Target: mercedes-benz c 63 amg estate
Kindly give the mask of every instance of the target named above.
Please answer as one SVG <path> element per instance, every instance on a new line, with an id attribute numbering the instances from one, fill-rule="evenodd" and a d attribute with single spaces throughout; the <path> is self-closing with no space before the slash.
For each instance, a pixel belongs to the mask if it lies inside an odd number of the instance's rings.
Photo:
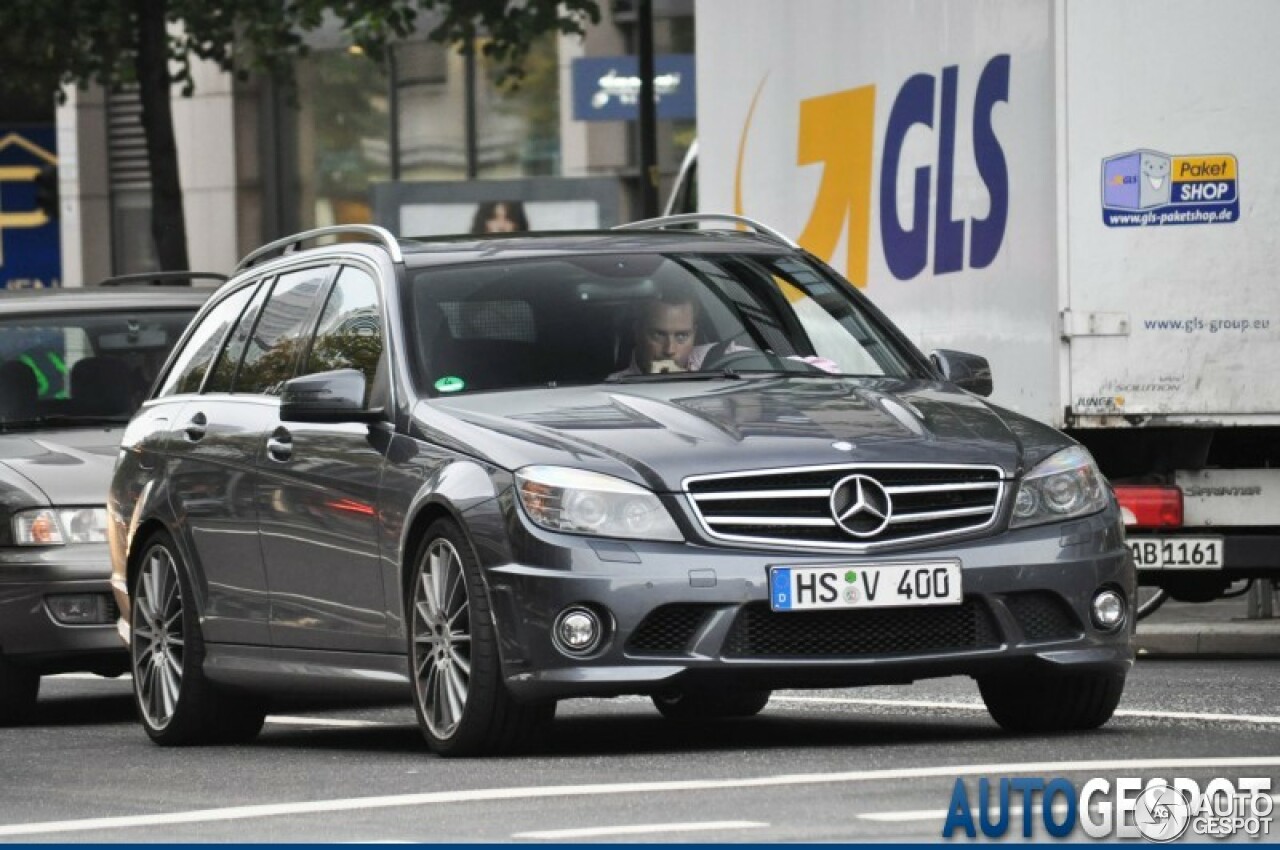
<path id="1" fill-rule="evenodd" d="M 748 716 L 763 709 L 772 689 L 849 686 L 964 674 L 974 677 L 995 721 L 1013 731 L 1096 728 L 1113 714 L 1130 664 L 1135 580 L 1114 495 L 1086 451 L 1056 431 L 985 401 L 992 381 L 985 359 L 952 351 L 923 355 L 847 281 L 777 232 L 735 217 L 701 215 L 646 221 L 610 231 L 399 240 L 380 228 L 352 226 L 303 233 L 253 252 L 195 320 L 125 435 L 108 503 L 114 589 L 130 651 L 136 702 L 147 733 L 161 745 L 246 739 L 258 733 L 273 696 L 410 695 L 429 746 L 445 756 L 512 750 L 537 739 L 562 698 L 643 694 L 668 718 Z M 301 243 L 338 233 L 348 241 L 307 249 Z"/>

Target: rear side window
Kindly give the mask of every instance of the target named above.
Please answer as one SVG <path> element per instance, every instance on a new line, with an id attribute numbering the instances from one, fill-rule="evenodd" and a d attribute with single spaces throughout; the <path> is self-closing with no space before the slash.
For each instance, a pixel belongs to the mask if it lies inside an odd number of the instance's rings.
<path id="1" fill-rule="evenodd" d="M 328 276 L 329 267 L 320 267 L 288 273 L 278 278 L 250 336 L 234 387 L 235 393 L 268 393 L 280 383 L 292 377 L 302 346 L 308 339 L 317 298 Z"/>
<path id="2" fill-rule="evenodd" d="M 197 392 L 229 329 L 239 316 L 248 302 L 253 291 L 253 287 L 245 287 L 228 296 L 207 313 L 188 339 L 165 379 L 157 396 L 162 397 L 176 394 Z"/>
<path id="3" fill-rule="evenodd" d="M 351 267 L 344 267 L 326 302 L 303 374 L 310 374 L 344 368 L 358 369 L 365 374 L 368 386 L 372 387 L 383 350 L 382 327 L 375 279 L 365 271 Z"/>
<path id="4" fill-rule="evenodd" d="M 204 386 L 204 392 L 230 392 L 235 374 L 248 343 L 254 325 L 270 287 L 266 285 L 258 288 L 248 308 L 244 310 L 234 328 L 231 332 Z"/>

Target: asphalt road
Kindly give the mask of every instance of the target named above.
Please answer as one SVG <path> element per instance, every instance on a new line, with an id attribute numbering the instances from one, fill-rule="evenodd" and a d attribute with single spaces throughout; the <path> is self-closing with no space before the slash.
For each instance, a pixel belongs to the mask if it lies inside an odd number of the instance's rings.
<path id="1" fill-rule="evenodd" d="M 937 680 L 908 687 L 779 693 L 755 719 L 709 724 L 676 724 L 663 720 L 645 699 L 585 700 L 562 703 L 552 741 L 543 753 L 521 757 L 451 762 L 427 753 L 407 706 L 272 715 L 260 737 L 250 745 L 182 750 L 153 746 L 133 720 L 128 681 L 66 676 L 45 680 L 40 721 L 22 728 L 0 729 L 0 841 L 116 842 L 201 841 L 303 842 L 356 841 L 699 841 L 718 842 L 938 840 L 957 776 L 974 795 L 980 777 L 1065 777 L 1079 787 L 1091 777 L 1187 777 L 1204 786 L 1211 778 L 1270 777 L 1274 795 L 1280 786 L 1280 660 L 1141 660 L 1131 676 L 1118 717 L 1097 733 L 1012 737 L 1001 732 L 981 708 L 976 688 L 968 679 Z"/>

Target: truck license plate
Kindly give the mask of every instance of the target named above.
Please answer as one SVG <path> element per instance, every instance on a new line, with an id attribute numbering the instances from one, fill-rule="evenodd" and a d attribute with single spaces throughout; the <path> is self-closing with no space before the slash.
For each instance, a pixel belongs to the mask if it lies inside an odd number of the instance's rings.
<path id="1" fill-rule="evenodd" d="M 1140 536 L 1127 539 L 1136 567 L 1142 570 L 1182 570 L 1218 570 L 1223 568 L 1223 541 L 1221 537 L 1156 537 Z"/>
<path id="2" fill-rule="evenodd" d="M 784 611 L 956 605 L 963 601 L 960 564 L 952 560 L 906 564 L 880 565 L 831 565 L 811 567 L 770 567 L 771 608 L 775 611 Z"/>

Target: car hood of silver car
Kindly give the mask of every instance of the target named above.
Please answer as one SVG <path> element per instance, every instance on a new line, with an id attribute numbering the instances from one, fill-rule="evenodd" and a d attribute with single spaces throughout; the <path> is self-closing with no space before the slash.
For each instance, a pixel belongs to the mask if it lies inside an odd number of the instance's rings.
<path id="1" fill-rule="evenodd" d="M 1015 477 L 1069 442 L 1058 432 L 941 382 L 877 379 L 745 378 L 735 380 L 713 379 L 481 393 L 452 397 L 444 396 L 417 406 L 414 421 L 433 439 L 511 470 L 536 463 L 594 469 L 660 490 L 678 491 L 685 476 L 741 470 L 852 463 L 982 464 L 1000 467 L 1003 477 Z"/>
<path id="2" fill-rule="evenodd" d="M 0 498 L 9 509 L 38 505 L 91 506 L 104 504 L 120 442 L 121 428 L 63 429 L 33 433 L 12 432 L 0 434 Z"/>

